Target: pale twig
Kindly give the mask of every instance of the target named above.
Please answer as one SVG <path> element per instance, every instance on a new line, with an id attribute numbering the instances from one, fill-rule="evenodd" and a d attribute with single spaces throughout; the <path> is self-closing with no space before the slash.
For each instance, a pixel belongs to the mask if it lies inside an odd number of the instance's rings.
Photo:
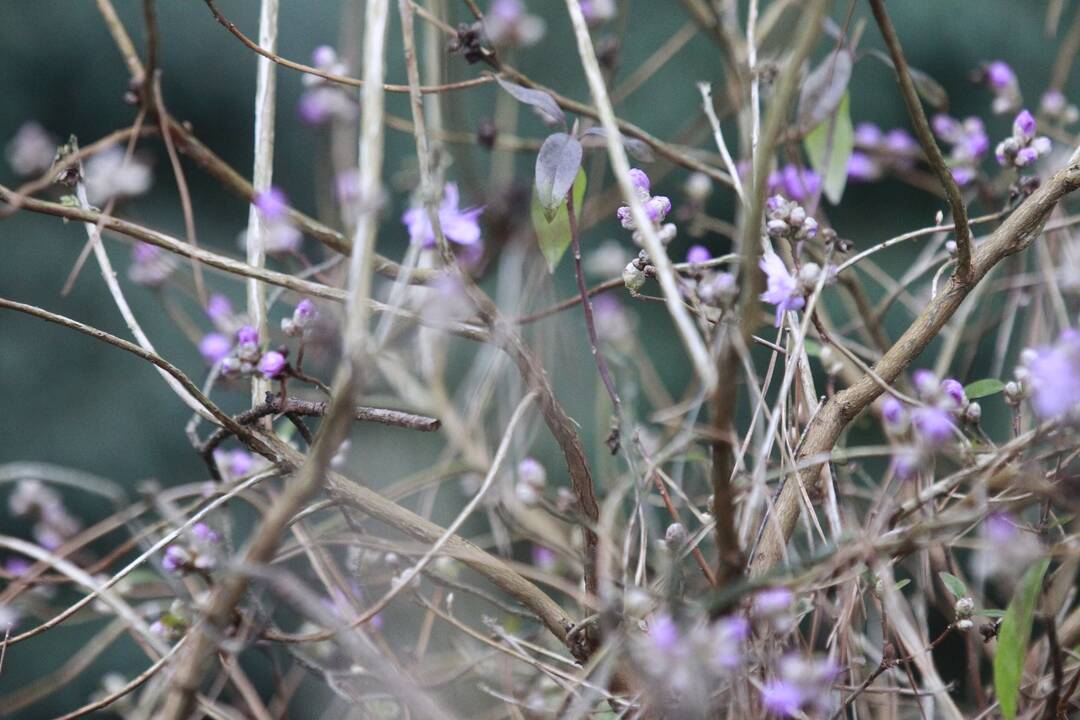
<path id="1" fill-rule="evenodd" d="M 724 161 L 725 165 L 733 180 L 734 188 L 743 206 L 748 205 L 744 189 L 734 162 L 723 136 L 723 132 L 713 104 L 711 86 L 705 82 L 698 82 L 698 88 L 702 98 L 703 109 L 708 119 L 713 132 L 715 142 Z"/>
<path id="2" fill-rule="evenodd" d="M 716 370 L 709 356 L 708 350 L 683 304 L 670 260 L 651 219 L 647 215 L 641 200 L 631 183 L 630 168 L 623 141 L 611 104 L 579 0 L 566 0 L 577 41 L 578 51 L 601 123 L 605 130 L 605 140 L 612 169 L 625 201 L 629 204 L 634 222 L 640 231 L 651 262 L 656 267 L 659 280 L 664 292 L 665 303 L 691 359 L 698 377 L 705 388 L 710 389 L 716 385 Z"/>
<path id="3" fill-rule="evenodd" d="M 271 191 L 275 138 L 276 98 L 276 77 L 274 64 L 264 56 L 258 57 L 254 111 L 254 162 L 252 185 L 256 196 Z M 260 268 L 265 265 L 266 257 L 265 241 L 270 228 L 268 219 L 262 214 L 256 202 L 249 204 L 247 230 L 245 234 L 246 258 L 250 266 Z M 252 278 L 246 283 L 247 311 L 247 322 L 255 328 L 260 342 L 268 341 L 268 326 L 266 314 L 266 292 L 263 284 Z M 277 47 L 279 0 L 261 0 L 259 20 L 259 46 L 272 53 Z M 259 372 L 251 375 L 251 401 L 253 405 L 261 401 L 270 386 L 270 381 Z"/>

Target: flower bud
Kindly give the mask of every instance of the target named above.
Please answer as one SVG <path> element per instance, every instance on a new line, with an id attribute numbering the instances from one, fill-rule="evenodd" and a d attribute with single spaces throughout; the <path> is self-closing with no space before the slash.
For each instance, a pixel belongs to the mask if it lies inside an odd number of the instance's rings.
<path id="1" fill-rule="evenodd" d="M 974 613 L 975 605 L 973 598 L 969 597 L 963 597 L 956 601 L 954 608 L 957 618 L 969 618 Z"/>
<path id="2" fill-rule="evenodd" d="M 645 273 L 632 261 L 626 265 L 623 271 L 622 276 L 624 284 L 631 294 L 637 294 L 645 284 L 647 279 Z"/>
<path id="3" fill-rule="evenodd" d="M 669 525 L 665 533 L 665 542 L 669 549 L 678 549 L 685 545 L 688 539 L 688 534 L 685 526 L 681 523 L 676 522 Z"/>

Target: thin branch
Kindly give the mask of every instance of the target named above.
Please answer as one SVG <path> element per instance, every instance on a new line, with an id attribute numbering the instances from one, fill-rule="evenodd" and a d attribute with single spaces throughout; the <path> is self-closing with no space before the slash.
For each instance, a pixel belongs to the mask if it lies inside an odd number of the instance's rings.
<path id="1" fill-rule="evenodd" d="M 906 58 L 885 6 L 883 0 L 869 0 L 872 10 L 892 59 L 897 78 L 915 133 L 931 167 L 941 183 L 951 208 L 956 228 L 957 258 L 957 278 L 962 282 L 972 281 L 972 236 L 968 223 L 967 212 L 957 184 L 950 171 L 934 138 L 910 74 Z"/>

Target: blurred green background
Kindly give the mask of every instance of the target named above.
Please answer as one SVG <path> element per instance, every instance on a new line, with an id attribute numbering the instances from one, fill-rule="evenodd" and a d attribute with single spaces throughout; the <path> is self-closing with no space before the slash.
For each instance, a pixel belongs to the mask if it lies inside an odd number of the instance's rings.
<path id="1" fill-rule="evenodd" d="M 0 312 L 0 461 L 41 460 L 95 473 L 132 489 L 148 478 L 167 486 L 202 480 L 205 470 L 182 432 L 189 415 L 147 363 L 76 333 L 12 312 Z M 0 143 L 6 143 L 24 121 L 35 119 L 58 137 L 76 134 L 84 144 L 132 122 L 135 110 L 122 101 L 129 75 L 92 1 L 4 2 L 0 36 Z M 909 0 L 889 4 L 910 62 L 936 78 L 949 92 L 953 116 L 982 115 L 994 143 L 1006 133 L 1010 120 L 989 115 L 989 92 L 972 84 L 969 75 L 981 62 L 1001 58 L 1015 67 L 1028 105 L 1034 105 L 1045 86 L 1060 38 L 1043 34 L 1047 2 L 1004 0 Z M 216 23 L 202 2 L 158 2 L 164 98 L 173 115 L 192 124 L 195 134 L 241 172 L 251 175 L 255 56 Z M 23 212 L 0 223 L 0 296 L 41 306 L 126 337 L 126 331 L 92 260 L 67 298 L 59 291 L 86 237 L 82 227 Z M 671 138 L 701 111 L 696 81 L 721 81 L 718 49 L 701 34 L 618 109 L 620 115 L 662 138 Z M 826 210 L 840 234 L 864 246 L 930 222 L 942 203 L 891 179 L 871 185 L 850 186 L 840 207 Z M 326 149 L 325 137 L 300 122 L 295 108 L 302 89 L 300 74 L 279 67 L 277 138 L 274 178 L 301 210 L 318 214 L 316 161 Z M 596 381 L 579 315 L 575 314 L 540 339 L 559 340 L 543 349 L 559 395 L 583 426 L 594 455 L 602 435 L 594 431 Z M 540 45 L 516 54 L 515 63 L 527 74 L 572 98 L 589 99 L 562 2 L 531 0 L 529 9 L 548 18 L 548 35 Z M 316 45 L 358 42 L 360 27 L 344 20 L 346 3 L 284 1 L 279 53 L 306 63 Z M 201 245 L 237 254 L 236 236 L 246 223 L 247 207 L 185 160 Z M 109 239 L 108 248 L 137 315 L 160 353 L 200 380 L 204 367 L 194 347 L 175 329 L 152 292 L 126 281 L 127 244 Z M 616 80 L 624 78 L 688 20 L 678 1 L 631 0 Z M 83 643 L 97 623 L 61 628 L 9 652 L 0 680 L 0 697 L 55 668 Z M 371 483 L 381 485 L 424 466 L 438 451 L 441 441 L 364 428 L 356 452 L 380 451 L 366 464 Z M 889 68 L 867 59 L 855 67 L 851 101 L 853 120 L 907 128 L 907 118 Z M 139 148 L 156 162 L 153 192 L 123 206 L 119 214 L 182 238 L 183 220 L 167 158 L 159 140 L 146 139 Z M 108 668 L 131 674 L 142 668 L 146 657 L 124 641 L 80 677 L 19 716 L 48 717 L 80 705 L 97 686 L 96 675 Z M 670 391 L 680 394 L 687 379 L 686 362 L 661 307 L 634 307 L 648 327 L 649 353 Z M 477 120 L 494 113 L 496 91 L 490 86 L 447 96 L 449 128 L 474 133 Z M 379 251 L 400 258 L 408 237 L 397 219 L 409 198 L 397 185 L 379 237 Z M 412 136 L 389 130 L 386 176 L 408 176 L 415 164 Z M 221 0 L 221 10 L 252 37 L 257 36 L 257 1 Z M 118 0 L 117 9 L 139 48 L 143 48 L 141 2 Z M 393 2 L 388 81 L 404 82 L 396 8 Z M 488 168 L 487 151 L 458 147 L 450 179 L 461 179 L 458 167 Z M 105 504 L 76 493 L 67 495 L 87 525 L 103 516 Z M 902 246 L 879 256 L 886 271 L 901 272 L 919 247 Z M 630 242 L 613 221 L 594 228 L 584 240 L 586 250 L 608 236 Z M 556 273 L 551 298 L 574 293 L 571 265 L 565 262 Z M 685 171 L 677 168 L 657 189 L 679 203 Z M 452 55 L 446 59 L 450 79 L 473 76 L 481 70 Z M 731 220 L 730 197 L 714 192 L 710 213 Z M 540 139 L 544 127 L 523 112 L 520 134 Z M 482 202 L 494 188 L 462 185 L 467 202 Z M 211 275 L 213 286 L 241 298 L 241 284 Z M 27 532 L 2 508 L 0 526 L 7 535 Z M 405 96 L 390 96 L 388 110 L 401 117 L 408 114 Z M 910 317 L 894 308 L 889 329 L 894 338 Z M 300 694 L 302 702 L 326 702 L 323 690 L 311 687 Z M 866 29 L 861 47 L 881 47 L 872 21 Z M 517 159 L 518 174 L 527 180 L 534 160 L 526 154 Z M 704 242 L 717 254 L 728 247 L 723 238 L 707 237 Z M 7 164 L 0 168 L 0 181 L 10 186 L 18 183 Z M 464 3 L 448 2 L 454 20 L 466 19 Z M 849 4 L 836 2 L 832 16 L 842 23 Z M 225 405 L 238 410 L 247 399 L 235 392 Z M 856 2 L 854 20 L 870 17 L 866 5 Z M 680 259 L 689 240 L 682 236 L 671 253 Z M 830 44 L 823 39 L 816 50 L 819 57 Z"/>

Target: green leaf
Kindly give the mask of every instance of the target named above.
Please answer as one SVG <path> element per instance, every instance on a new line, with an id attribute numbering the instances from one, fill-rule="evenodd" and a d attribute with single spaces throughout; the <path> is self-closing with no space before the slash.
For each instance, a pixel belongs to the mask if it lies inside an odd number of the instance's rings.
<path id="1" fill-rule="evenodd" d="M 963 598 L 968 596 L 968 592 L 966 586 L 962 580 L 951 574 L 943 571 L 938 573 L 942 582 L 951 594 L 957 599 Z"/>
<path id="2" fill-rule="evenodd" d="M 998 632 L 997 650 L 994 659 L 994 681 L 997 698 L 1004 717 L 1009 720 L 1016 717 L 1017 703 L 1023 668 L 1032 629 L 1034 611 L 1042 588 L 1043 578 L 1049 565 L 1049 559 L 1044 559 L 1029 568 L 1019 583 L 1015 594 L 1006 611 Z"/>
<path id="3" fill-rule="evenodd" d="M 824 178 L 824 195 L 834 205 L 839 203 L 845 189 L 847 178 L 848 163 L 854 147 L 854 135 L 850 112 L 850 95 L 845 92 L 835 113 L 818 124 L 805 138 L 804 145 L 812 167 L 816 171 Z"/>
<path id="4" fill-rule="evenodd" d="M 984 609 L 974 614 L 990 618 L 1001 618 L 1005 616 L 1005 611 L 997 609 Z"/>
<path id="5" fill-rule="evenodd" d="M 911 579 L 902 579 L 894 584 L 894 589 L 898 591 L 906 586 L 911 583 Z"/>
<path id="6" fill-rule="evenodd" d="M 565 202 L 560 206 L 550 222 L 548 220 L 538 197 L 534 191 L 531 207 L 531 220 L 541 250 L 548 264 L 549 272 L 554 272 L 565 252 L 571 243 L 571 238 L 568 211 Z M 586 187 L 586 176 L 584 170 L 579 170 L 573 184 L 573 198 L 576 217 L 580 218 Z"/>
<path id="7" fill-rule="evenodd" d="M 1005 385 L 1002 381 L 994 378 L 985 378 L 971 383 L 964 388 L 965 396 L 970 400 L 976 399 L 993 395 L 1000 392 L 1004 389 Z"/>
<path id="8" fill-rule="evenodd" d="M 583 148 L 577 139 L 565 133 L 556 133 L 549 136 L 542 145 L 537 156 L 535 171 L 535 187 L 536 193 L 548 221 L 552 221 L 557 211 L 566 201 L 566 197 L 576 179 L 581 167 Z"/>

